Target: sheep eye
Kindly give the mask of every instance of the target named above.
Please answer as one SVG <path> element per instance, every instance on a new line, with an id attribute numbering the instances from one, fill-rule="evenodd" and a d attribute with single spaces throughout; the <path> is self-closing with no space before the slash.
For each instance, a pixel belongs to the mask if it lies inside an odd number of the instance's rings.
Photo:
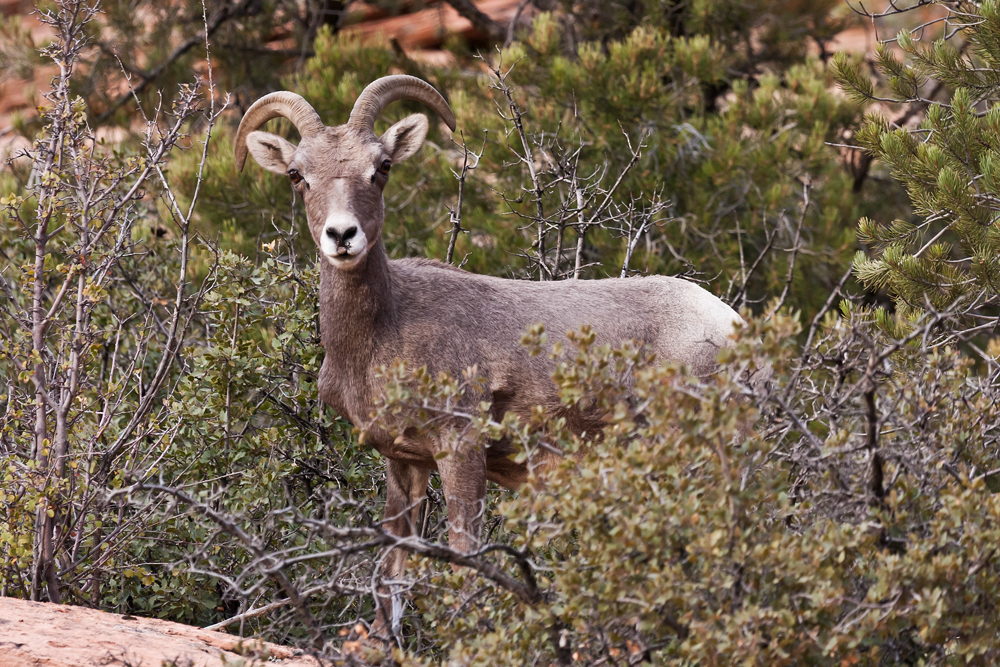
<path id="1" fill-rule="evenodd" d="M 388 174 L 391 168 L 391 161 L 386 158 L 381 164 L 378 170 L 382 175 Z"/>
<path id="2" fill-rule="evenodd" d="M 304 180 L 301 174 L 295 169 L 292 169 L 287 172 L 293 184 L 299 184 Z"/>

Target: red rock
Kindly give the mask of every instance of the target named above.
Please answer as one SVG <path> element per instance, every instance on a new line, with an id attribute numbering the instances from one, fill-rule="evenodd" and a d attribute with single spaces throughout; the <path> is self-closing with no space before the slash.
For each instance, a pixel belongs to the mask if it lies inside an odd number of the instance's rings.
<path id="1" fill-rule="evenodd" d="M 107 613 L 82 607 L 33 602 L 10 598 L 0 598 L 0 667 L 84 667 L 120 664 L 148 667 L 159 667 L 165 662 L 193 667 L 220 667 L 224 664 L 238 664 L 241 655 L 256 657 L 260 663 L 280 667 L 316 667 L 318 661 L 291 648 L 166 621 Z"/>

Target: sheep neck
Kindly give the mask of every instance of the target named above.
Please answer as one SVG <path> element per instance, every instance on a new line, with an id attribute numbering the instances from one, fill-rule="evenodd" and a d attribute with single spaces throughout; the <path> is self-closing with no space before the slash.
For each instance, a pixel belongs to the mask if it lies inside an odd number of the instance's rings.
<path id="1" fill-rule="evenodd" d="M 321 269 L 319 294 L 321 339 L 327 356 L 335 356 L 337 367 L 344 371 L 365 374 L 372 361 L 376 343 L 389 335 L 395 320 L 392 297 L 392 285 L 388 262 L 383 244 L 379 239 L 369 250 L 363 266 L 351 271 L 339 270 L 324 260 Z"/>

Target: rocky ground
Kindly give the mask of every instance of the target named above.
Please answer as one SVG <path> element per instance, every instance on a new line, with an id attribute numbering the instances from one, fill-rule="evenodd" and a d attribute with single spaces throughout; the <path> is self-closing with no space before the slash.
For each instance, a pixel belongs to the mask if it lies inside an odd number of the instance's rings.
<path id="1" fill-rule="evenodd" d="M 273 665 L 277 667 L 317 667 L 317 661 L 290 648 L 254 640 L 244 640 L 229 634 L 210 631 L 166 621 L 107 613 L 81 607 L 32 602 L 9 598 L 0 598 L 0 667 L 79 667 L 102 666 L 133 667 L 160 667 L 165 664 L 180 667 L 220 667 L 224 665 Z"/>

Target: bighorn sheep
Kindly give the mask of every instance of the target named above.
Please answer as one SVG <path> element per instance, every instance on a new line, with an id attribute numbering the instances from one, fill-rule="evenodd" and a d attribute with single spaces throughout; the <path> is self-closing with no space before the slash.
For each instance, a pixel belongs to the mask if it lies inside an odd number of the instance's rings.
<path id="1" fill-rule="evenodd" d="M 429 121 L 422 113 L 408 116 L 377 137 L 372 126 L 384 108 L 393 101 L 407 98 L 425 103 L 454 131 L 457 122 L 446 100 L 431 86 L 414 76 L 388 76 L 371 83 L 359 97 L 346 124 L 328 128 L 305 99 L 291 92 L 272 92 L 251 105 L 242 120 L 235 141 L 236 166 L 242 171 L 248 151 L 263 168 L 290 176 L 292 187 L 304 201 L 310 232 L 321 250 L 320 325 L 326 356 L 319 376 L 319 396 L 340 414 L 359 425 L 368 420 L 381 389 L 373 370 L 400 357 L 410 366 L 458 376 L 474 364 L 483 377 L 497 417 L 509 411 L 525 417 L 538 404 L 554 411 L 561 408 L 551 374 L 555 363 L 546 355 L 530 356 L 520 342 L 526 327 L 542 321 L 549 331 L 562 332 L 592 324 L 599 343 L 641 342 L 661 359 L 689 364 L 697 374 L 710 374 L 716 367 L 716 354 L 741 319 L 730 307 L 702 288 L 685 280 L 662 276 L 587 281 L 529 282 L 473 274 L 436 261 L 423 259 L 388 260 L 381 236 L 384 219 L 383 191 L 393 164 L 414 155 L 426 136 Z M 487 480 L 515 488 L 526 479 L 526 465 L 513 462 L 510 449 L 502 444 L 440 457 L 452 448 L 448 432 L 419 437 L 406 430 L 398 440 L 386 429 L 367 432 L 365 439 L 387 459 L 386 530 L 400 537 L 410 536 L 431 470 L 439 471 L 447 505 L 450 547 L 466 552 L 476 549 Z M 298 147 L 278 136 L 257 130 L 268 120 L 281 116 L 291 121 L 302 137 Z M 405 565 L 405 555 L 398 550 L 389 557 L 387 576 L 398 579 Z M 373 632 L 389 629 L 384 596 Z M 398 622 L 398 606 L 393 599 L 393 623 Z"/>

